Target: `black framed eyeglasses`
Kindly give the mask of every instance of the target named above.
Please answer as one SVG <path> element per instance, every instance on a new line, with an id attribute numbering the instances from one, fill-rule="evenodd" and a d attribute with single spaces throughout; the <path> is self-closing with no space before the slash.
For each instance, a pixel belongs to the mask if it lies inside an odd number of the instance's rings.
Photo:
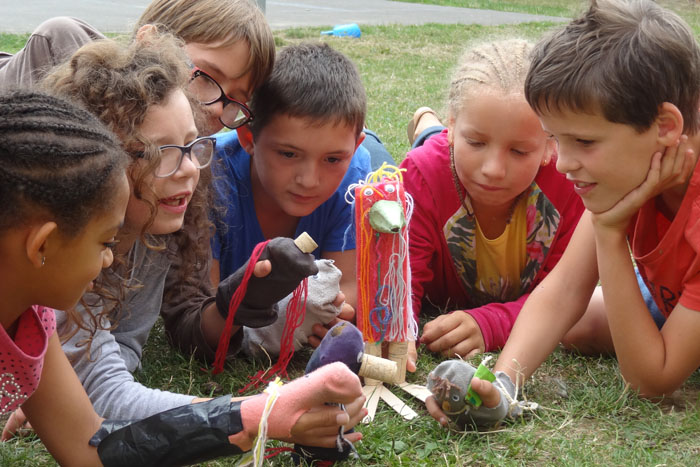
<path id="1" fill-rule="evenodd" d="M 230 97 L 226 94 L 217 81 L 201 69 L 194 67 L 189 85 L 189 89 L 200 102 L 205 105 L 211 105 L 220 101 L 223 103 L 223 112 L 219 119 L 220 123 L 230 129 L 235 129 L 240 127 L 254 119 L 253 115 L 250 109 L 245 104 Z"/>
<path id="2" fill-rule="evenodd" d="M 196 139 L 189 144 L 184 146 L 172 145 L 164 145 L 159 147 L 160 157 L 160 162 L 158 166 L 155 170 L 155 176 L 159 178 L 165 178 L 173 175 L 178 171 L 186 154 L 194 164 L 196 168 L 201 169 L 205 168 L 211 163 L 215 147 L 216 141 L 215 137 L 201 137 Z"/>

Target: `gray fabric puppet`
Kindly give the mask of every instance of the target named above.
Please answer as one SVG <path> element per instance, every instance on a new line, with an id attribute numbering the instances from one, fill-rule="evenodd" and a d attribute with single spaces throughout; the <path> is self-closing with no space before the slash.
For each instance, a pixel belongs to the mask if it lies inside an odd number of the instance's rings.
<path id="1" fill-rule="evenodd" d="M 299 350 L 304 344 L 308 343 L 308 336 L 312 334 L 312 328 L 315 323 L 326 324 L 340 313 L 341 308 L 333 305 L 337 295 L 340 290 L 339 284 L 342 273 L 334 264 L 332 260 L 323 259 L 315 261 L 319 273 L 309 277 L 306 313 L 302 325 L 296 329 L 294 336 L 294 350 Z M 287 321 L 286 314 L 287 307 L 292 293 L 281 300 L 278 304 L 278 318 L 273 324 L 259 328 L 244 328 L 242 351 L 249 356 L 260 357 L 267 355 L 274 357 L 279 355 L 281 338 Z"/>
<path id="2" fill-rule="evenodd" d="M 473 366 L 463 360 L 449 360 L 441 363 L 428 375 L 427 387 L 432 393 L 444 413 L 460 428 L 473 427 L 481 428 L 494 426 L 508 417 L 513 418 L 521 414 L 524 405 L 516 400 L 516 388 L 508 375 L 500 371 L 495 372 L 496 380 L 492 383 L 501 393 L 500 404 L 493 408 L 488 408 L 484 406 L 474 407 L 466 400 L 467 391 L 476 370 Z"/>

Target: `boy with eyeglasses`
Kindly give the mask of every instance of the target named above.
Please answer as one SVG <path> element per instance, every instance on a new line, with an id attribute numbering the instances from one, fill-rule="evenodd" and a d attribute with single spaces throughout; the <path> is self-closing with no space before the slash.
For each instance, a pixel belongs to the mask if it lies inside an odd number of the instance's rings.
<path id="1" fill-rule="evenodd" d="M 248 121 L 239 114 L 246 115 L 247 109 L 245 105 L 253 91 L 268 76 L 274 61 L 275 45 L 271 30 L 263 14 L 251 0 L 201 0 L 194 2 L 187 0 L 153 0 L 143 12 L 134 29 L 134 35 L 137 39 L 147 30 L 155 27 L 173 34 L 184 42 L 186 52 L 193 66 L 193 71 L 190 89 L 198 97 L 201 92 L 206 118 L 199 125 L 200 134 L 209 135 L 217 132 L 225 126 L 233 130 Z M 15 55 L 0 52 L 0 89 L 35 86 L 53 66 L 62 63 L 84 44 L 104 37 L 99 31 L 81 20 L 67 17 L 57 17 L 42 23 L 29 38 L 24 48 Z M 218 95 L 210 96 L 218 90 Z"/>

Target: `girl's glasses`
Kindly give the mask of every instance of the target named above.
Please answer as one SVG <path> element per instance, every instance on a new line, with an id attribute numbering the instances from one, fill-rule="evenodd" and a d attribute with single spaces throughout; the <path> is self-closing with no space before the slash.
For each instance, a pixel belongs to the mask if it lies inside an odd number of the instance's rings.
<path id="1" fill-rule="evenodd" d="M 216 141 L 215 137 L 202 137 L 196 139 L 189 144 L 184 146 L 172 145 L 164 145 L 159 147 L 160 157 L 160 162 L 155 171 L 155 176 L 159 178 L 165 178 L 177 173 L 186 154 L 194 164 L 196 168 L 201 169 L 205 168 L 211 163 Z"/>
<path id="2" fill-rule="evenodd" d="M 189 85 L 189 89 L 200 102 L 205 105 L 210 105 L 220 101 L 223 103 L 223 110 L 222 114 L 219 118 L 220 123 L 230 129 L 235 129 L 253 120 L 253 115 L 251 111 L 245 104 L 227 96 L 219 84 L 214 79 L 201 69 L 195 67 Z"/>

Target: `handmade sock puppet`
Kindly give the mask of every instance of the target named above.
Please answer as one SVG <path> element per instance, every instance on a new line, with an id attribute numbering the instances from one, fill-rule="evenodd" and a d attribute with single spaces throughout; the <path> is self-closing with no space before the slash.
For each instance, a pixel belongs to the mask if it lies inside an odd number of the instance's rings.
<path id="1" fill-rule="evenodd" d="M 302 280 L 307 277 L 318 273 L 318 268 L 311 254 L 302 252 L 291 238 L 279 237 L 269 241 L 260 255 L 258 261 L 270 260 L 272 267 L 270 274 L 263 277 L 251 276 L 247 283 L 246 293 L 237 310 L 234 317 L 234 325 L 256 328 L 271 325 L 278 317 L 278 302 L 285 297 L 293 292 Z M 217 288 L 216 299 L 217 309 L 224 318 L 228 317 L 230 301 L 242 282 L 249 262 L 247 262 L 234 273 L 221 281 Z"/>
<path id="2" fill-rule="evenodd" d="M 320 368 L 342 362 L 352 371 L 360 375 L 386 381 L 392 381 L 396 378 L 397 366 L 395 362 L 365 354 L 363 337 L 361 332 L 351 323 L 342 321 L 332 327 L 328 332 L 312 355 L 306 367 L 307 374 L 312 374 Z M 300 462 L 302 458 L 307 465 L 311 465 L 316 461 L 325 461 L 332 462 L 346 459 L 351 453 L 355 453 L 354 447 L 344 439 L 344 434 L 341 428 L 339 434 L 336 448 L 324 448 L 295 445 L 295 461 Z"/>
<path id="3" fill-rule="evenodd" d="M 332 260 L 321 259 L 315 261 L 318 273 L 310 277 L 308 283 L 308 292 L 305 315 L 303 322 L 295 331 L 293 340 L 294 350 L 298 350 L 308 342 L 308 336 L 312 334 L 312 328 L 315 323 L 327 324 L 339 314 L 341 308 L 333 304 L 340 290 L 339 284 L 342 273 L 334 264 Z M 278 319 L 271 325 L 259 328 L 244 328 L 244 334 L 242 348 L 243 352 L 250 356 L 259 357 L 266 355 L 275 356 L 279 355 L 284 330 L 287 323 L 287 307 L 293 295 L 289 294 L 279 302 L 277 307 Z"/>
<path id="4" fill-rule="evenodd" d="M 343 364 L 338 362 L 324 367 L 278 388 L 274 404 L 270 404 L 268 399 L 272 394 L 261 394 L 242 401 L 231 401 L 231 396 L 223 396 L 203 403 L 191 404 L 164 412 L 136 422 L 105 421 L 100 429 L 93 437 L 89 444 L 97 447 L 100 458 L 105 466 L 187 465 L 223 456 L 239 454 L 252 448 L 256 437 L 282 439 L 291 439 L 291 429 L 304 412 L 318 405 L 319 401 L 333 402 L 359 396 L 361 389 L 359 378 Z M 266 433 L 258 433 L 263 421 L 267 429 Z"/>
<path id="5" fill-rule="evenodd" d="M 521 414 L 523 406 L 516 399 L 516 388 L 508 375 L 500 371 L 495 372 L 493 384 L 502 393 L 499 405 L 493 408 L 488 408 L 482 405 L 475 407 L 471 402 L 467 394 L 469 389 L 471 380 L 477 369 L 465 361 L 459 360 L 449 360 L 441 363 L 428 375 L 427 386 L 439 404 L 443 412 L 460 428 L 473 427 L 491 427 L 508 417 L 513 418 Z"/>

